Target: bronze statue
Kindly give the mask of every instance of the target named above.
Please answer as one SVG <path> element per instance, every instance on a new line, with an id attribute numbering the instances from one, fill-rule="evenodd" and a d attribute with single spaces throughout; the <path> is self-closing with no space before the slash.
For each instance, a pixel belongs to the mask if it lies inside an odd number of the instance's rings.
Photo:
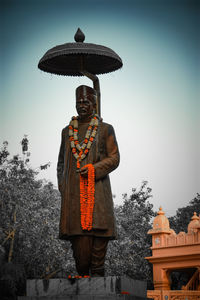
<path id="1" fill-rule="evenodd" d="M 78 273 L 79 275 L 104 276 L 104 264 L 108 241 L 116 238 L 115 220 L 114 216 L 112 194 L 110 185 L 109 174 L 119 165 L 119 151 L 113 127 L 109 124 L 103 122 L 101 118 L 95 114 L 96 108 L 96 99 L 97 95 L 95 89 L 84 85 L 76 88 L 76 108 L 78 113 L 78 117 L 73 117 L 69 125 L 62 130 L 62 137 L 57 167 L 58 184 L 62 199 L 59 238 L 70 241 L 71 243 Z"/>

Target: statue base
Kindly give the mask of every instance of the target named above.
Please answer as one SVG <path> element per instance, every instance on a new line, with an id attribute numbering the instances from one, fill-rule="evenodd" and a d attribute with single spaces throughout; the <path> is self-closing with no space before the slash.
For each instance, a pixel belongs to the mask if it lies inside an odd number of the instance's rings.
<path id="1" fill-rule="evenodd" d="M 107 299 L 112 300 L 119 299 L 142 300 L 146 300 L 146 282 L 132 279 L 128 277 L 124 276 L 119 277 L 115 276 L 110 276 L 106 277 L 98 277 L 75 279 L 53 279 L 45 280 L 39 279 L 27 280 L 26 287 L 26 292 L 27 296 L 23 296 L 18 297 L 18 300 L 69 300 L 105 300 Z"/>

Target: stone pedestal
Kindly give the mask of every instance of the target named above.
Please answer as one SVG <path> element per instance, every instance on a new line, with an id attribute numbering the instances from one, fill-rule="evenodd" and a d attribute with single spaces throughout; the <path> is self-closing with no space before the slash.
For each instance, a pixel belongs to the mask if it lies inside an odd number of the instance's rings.
<path id="1" fill-rule="evenodd" d="M 26 288 L 27 292 L 27 296 L 23 297 L 18 297 L 18 300 L 83 300 L 105 300 L 107 299 L 112 300 L 119 299 L 142 300 L 146 300 L 146 282 L 135 280 L 124 276 L 120 277 L 113 277 L 95 277 L 91 278 L 71 279 L 57 279 L 43 280 L 39 279 L 27 280 L 27 286 Z"/>

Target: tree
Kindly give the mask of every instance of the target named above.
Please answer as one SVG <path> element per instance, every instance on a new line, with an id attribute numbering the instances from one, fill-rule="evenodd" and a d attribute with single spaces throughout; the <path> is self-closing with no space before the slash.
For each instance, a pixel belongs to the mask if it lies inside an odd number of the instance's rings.
<path id="1" fill-rule="evenodd" d="M 187 227 L 190 222 L 194 212 L 196 212 L 198 216 L 200 213 L 200 195 L 198 192 L 196 196 L 196 197 L 189 202 L 189 203 L 190 204 L 185 207 L 180 208 L 176 211 L 176 215 L 168 218 L 170 223 L 170 227 L 178 234 L 181 231 L 187 232 Z"/>
<path id="2" fill-rule="evenodd" d="M 152 279 L 152 273 L 151 266 L 145 258 L 145 257 L 150 255 L 151 237 L 147 233 L 151 226 L 152 217 L 156 215 L 153 209 L 153 205 L 149 203 L 148 199 L 151 197 L 151 190 L 147 185 L 146 181 L 142 183 L 139 191 L 133 188 L 132 193 L 128 198 L 127 194 L 123 195 L 124 200 L 124 204 L 115 208 L 116 217 L 118 232 L 118 239 L 110 243 L 108 251 L 106 263 L 109 276 L 110 275 L 127 275 L 135 279 L 145 279 L 151 281 Z"/>
<path id="3" fill-rule="evenodd" d="M 57 189 L 54 188 L 52 183 L 36 179 L 37 172 L 27 165 L 27 160 L 21 158 L 17 155 L 10 159 L 8 149 L 7 151 L 8 143 L 4 142 L 3 146 L 0 152 L 0 230 L 2 234 L 0 239 L 4 260 L 18 264 L 22 264 L 25 268 L 26 273 L 28 278 L 37 277 L 44 277 L 53 272 L 57 272 L 63 268 L 69 271 L 73 270 L 72 257 L 69 244 L 62 242 L 58 239 L 59 218 L 60 210 L 60 195 Z"/>

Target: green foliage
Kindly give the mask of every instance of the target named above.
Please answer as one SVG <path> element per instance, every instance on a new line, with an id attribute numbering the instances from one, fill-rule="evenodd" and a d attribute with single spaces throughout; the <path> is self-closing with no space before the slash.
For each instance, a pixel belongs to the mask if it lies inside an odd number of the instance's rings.
<path id="1" fill-rule="evenodd" d="M 127 275 L 135 279 L 141 279 L 152 280 L 152 271 L 151 266 L 145 258 L 146 256 L 150 256 L 151 236 L 147 235 L 147 231 L 152 227 L 151 223 L 152 217 L 156 215 L 153 210 L 153 205 L 149 203 L 148 199 L 151 197 L 151 189 L 147 186 L 147 182 L 144 182 L 139 190 L 133 189 L 129 198 L 125 193 L 123 204 L 115 208 L 116 217 L 118 232 L 118 240 L 110 242 L 106 260 L 107 270 L 109 275 Z"/>
<path id="2" fill-rule="evenodd" d="M 178 233 L 181 231 L 187 232 L 187 229 L 188 225 L 190 222 L 194 212 L 196 212 L 198 216 L 200 213 L 200 195 L 198 192 L 196 196 L 196 197 L 189 202 L 189 203 L 190 204 L 185 207 L 180 208 L 176 211 L 176 215 L 172 217 L 168 218 L 170 223 L 170 227 L 177 233 Z"/>
<path id="3" fill-rule="evenodd" d="M 12 262 L 23 264 L 25 268 L 28 277 L 41 277 L 56 270 L 65 269 L 72 270 L 74 267 L 72 261 L 72 255 L 68 243 L 61 242 L 58 238 L 58 234 L 60 211 L 60 193 L 53 187 L 52 183 L 38 180 L 36 178 L 37 173 L 29 166 L 17 155 L 10 159 L 7 149 L 8 143 L 5 142 L 0 153 L 0 225 L 1 237 L 0 242 L 5 251 L 5 258 L 7 261 L 12 239 L 12 235 L 9 236 L 10 233 L 14 233 L 14 246 L 12 256 Z"/>

